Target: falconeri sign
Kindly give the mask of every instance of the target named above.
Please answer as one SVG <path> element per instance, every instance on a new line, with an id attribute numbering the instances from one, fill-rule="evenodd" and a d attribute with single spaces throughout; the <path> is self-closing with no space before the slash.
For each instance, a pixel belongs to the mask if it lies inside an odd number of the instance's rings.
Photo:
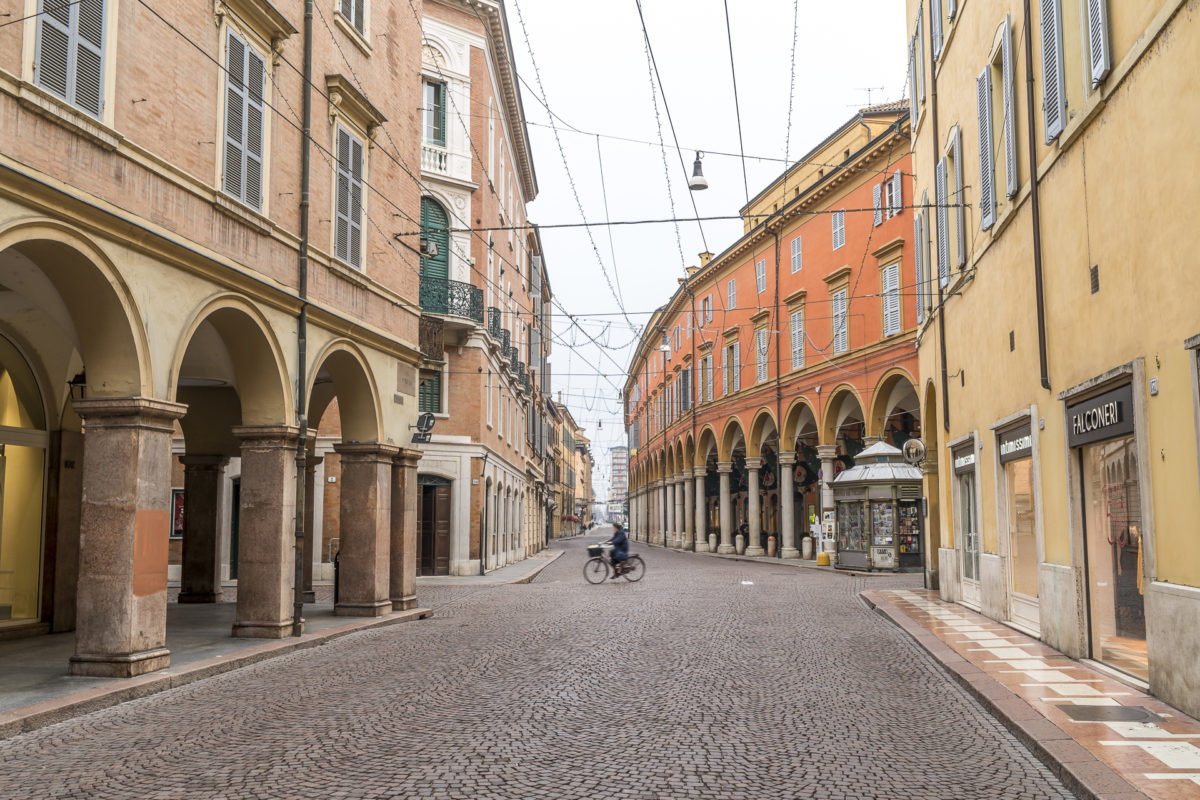
<path id="1" fill-rule="evenodd" d="M 1070 406 L 1067 408 L 1069 441 L 1071 448 L 1124 435 L 1133 432 L 1133 417 L 1132 386 L 1128 384 L 1119 388 Z"/>

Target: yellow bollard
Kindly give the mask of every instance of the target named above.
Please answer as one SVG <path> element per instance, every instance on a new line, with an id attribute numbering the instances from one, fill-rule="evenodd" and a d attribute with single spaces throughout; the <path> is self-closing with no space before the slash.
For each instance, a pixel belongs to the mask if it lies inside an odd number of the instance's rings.
<path id="1" fill-rule="evenodd" d="M 819 566 L 830 566 L 830 556 L 828 552 L 822 551 L 817 554 L 816 563 Z"/>

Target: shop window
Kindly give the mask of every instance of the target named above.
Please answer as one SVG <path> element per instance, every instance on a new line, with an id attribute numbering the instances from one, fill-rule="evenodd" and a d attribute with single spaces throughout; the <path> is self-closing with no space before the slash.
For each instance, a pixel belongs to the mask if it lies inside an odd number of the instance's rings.
<path id="1" fill-rule="evenodd" d="M 1033 470 L 1032 425 L 1027 421 L 1022 424 L 999 433 L 997 437 L 997 452 L 1003 476 L 1003 502 L 1005 527 L 1007 531 L 1010 587 L 1015 599 L 1021 598 L 1035 600 L 1038 596 L 1038 558 L 1036 532 L 1036 514 Z M 1027 612 L 1025 619 L 1021 619 L 1019 603 L 1013 602 L 1013 617 L 1036 628 L 1036 616 Z"/>
<path id="2" fill-rule="evenodd" d="M 973 440 L 952 451 L 954 482 L 955 541 L 959 543 L 964 601 L 978 605 L 979 601 L 980 557 L 980 534 L 977 493 L 976 457 Z"/>

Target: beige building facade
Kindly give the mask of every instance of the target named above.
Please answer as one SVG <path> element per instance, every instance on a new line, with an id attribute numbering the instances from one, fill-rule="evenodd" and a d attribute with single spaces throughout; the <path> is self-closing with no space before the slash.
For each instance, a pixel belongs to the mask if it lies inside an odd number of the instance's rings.
<path id="1" fill-rule="evenodd" d="M 1181 199 L 1195 194 L 1200 156 L 1192 137 L 1198 118 L 1192 82 L 1200 64 L 1200 10 L 1179 0 L 1132 3 L 1098 0 L 989 0 L 965 3 L 907 0 L 915 190 L 932 260 L 918 287 L 926 313 L 919 331 L 922 419 L 928 453 L 925 467 L 932 554 L 930 572 L 944 596 L 1034 635 L 1072 656 L 1100 662 L 1192 714 L 1200 713 L 1200 536 L 1200 400 L 1197 395 L 1200 291 L 1189 267 L 1196 227 Z"/>

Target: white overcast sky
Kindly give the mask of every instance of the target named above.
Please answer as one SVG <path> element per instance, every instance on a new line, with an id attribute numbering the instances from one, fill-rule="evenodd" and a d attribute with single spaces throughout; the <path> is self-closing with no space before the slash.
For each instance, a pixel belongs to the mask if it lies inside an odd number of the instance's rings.
<path id="1" fill-rule="evenodd" d="M 659 136 L 643 35 L 635 0 L 505 0 L 518 72 L 528 86 L 523 94 L 540 193 L 529 209 L 530 220 L 543 225 L 605 221 L 604 188 L 610 220 L 634 220 L 694 216 L 693 197 L 700 216 L 736 215 L 746 200 L 741 161 L 739 143 L 723 0 L 642 0 L 642 8 L 662 83 L 657 99 L 674 203 L 669 198 L 662 151 L 658 146 L 617 140 L 621 137 L 657 143 Z M 863 106 L 905 97 L 906 63 L 904 0 L 728 0 L 749 190 L 751 198 L 784 169 L 783 156 L 802 156 Z M 638 334 L 626 322 L 602 272 L 601 263 L 620 293 L 630 318 L 639 325 L 673 293 L 687 265 L 696 265 L 704 244 L 697 223 L 665 224 L 590 228 L 541 231 L 553 292 L 563 309 L 578 316 L 583 329 L 607 348 L 597 347 L 562 315 L 554 317 L 553 386 L 592 439 L 596 466 L 594 484 L 598 499 L 607 498 L 609 447 L 625 443 L 618 392 Z M 703 222 L 708 249 L 719 254 L 742 234 L 740 220 Z M 697 149 L 707 153 L 702 164 L 711 188 L 691 194 L 685 186 Z M 688 172 L 680 166 L 663 103 L 665 93 Z M 789 143 L 789 90 L 792 83 L 793 13 L 799 9 Z M 553 111 L 566 165 L 542 98 Z M 571 187 L 572 178 L 583 210 L 582 218 Z"/>

